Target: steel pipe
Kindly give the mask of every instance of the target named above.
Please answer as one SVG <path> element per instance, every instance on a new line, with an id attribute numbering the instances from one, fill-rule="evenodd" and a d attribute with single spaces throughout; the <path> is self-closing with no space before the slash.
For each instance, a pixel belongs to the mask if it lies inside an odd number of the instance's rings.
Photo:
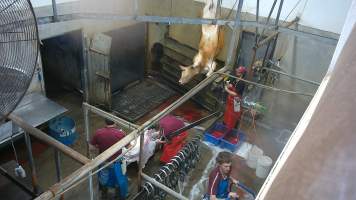
<path id="1" fill-rule="evenodd" d="M 139 149 L 140 147 L 139 153 L 139 157 L 138 168 L 139 166 L 138 173 L 138 182 L 137 187 L 138 185 L 138 191 L 140 191 L 142 184 L 142 180 L 141 176 L 143 165 L 143 155 L 144 139 L 144 134 L 141 134 L 139 144 Z"/>
<path id="2" fill-rule="evenodd" d="M 28 124 L 23 120 L 19 117 L 13 114 L 11 114 L 7 117 L 10 119 L 16 124 L 26 131 L 26 132 L 39 139 L 56 148 L 76 161 L 80 162 L 82 164 L 86 164 L 90 162 L 90 160 L 86 157 L 67 146 L 52 138 L 42 131 Z"/>
<path id="3" fill-rule="evenodd" d="M 74 13 L 72 14 L 58 15 L 58 20 L 61 22 L 75 20 L 87 19 L 98 20 L 134 20 L 144 22 L 154 23 L 179 24 L 197 24 L 195 25 L 204 24 L 213 24 L 216 22 L 217 25 L 227 25 L 233 27 L 235 23 L 233 20 L 219 20 L 194 18 L 174 17 L 148 16 L 122 16 L 114 14 L 83 13 Z M 280 32 L 296 36 L 303 38 L 313 39 L 321 41 L 329 44 L 336 45 L 338 40 L 338 36 L 330 37 L 307 32 L 301 31 L 280 27 L 279 30 Z M 241 20 L 240 22 L 242 27 L 255 27 L 269 29 L 273 29 L 276 27 L 273 25 L 263 24 L 259 22 L 253 21 L 249 21 Z M 38 17 L 37 19 L 39 25 L 44 24 L 53 23 L 52 18 L 50 17 Z M 12 29 L 10 24 L 7 28 L 6 25 L 0 28 L 3 29 L 12 30 Z"/>
<path id="4" fill-rule="evenodd" d="M 139 126 L 135 124 L 118 117 L 114 115 L 104 111 L 89 104 L 85 102 L 83 103 L 83 107 L 84 107 L 90 111 L 112 121 L 121 125 L 131 130 L 140 128 L 139 127 Z"/>
<path id="5" fill-rule="evenodd" d="M 27 151 L 28 154 L 29 164 L 31 171 L 31 178 L 33 189 L 33 193 L 35 194 L 39 194 L 39 188 L 37 176 L 37 172 L 34 161 L 33 157 L 31 141 L 29 134 L 25 132 L 24 135 Z"/>
<path id="6" fill-rule="evenodd" d="M 55 147 L 54 149 L 54 157 L 56 170 L 57 182 L 58 182 L 62 179 L 61 170 L 61 164 L 60 153 Z M 64 195 L 63 193 L 60 197 L 60 200 L 63 200 L 64 199 Z"/>
<path id="7" fill-rule="evenodd" d="M 270 41 L 277 36 L 280 32 L 278 31 L 275 32 L 263 40 L 257 43 L 256 47 L 259 48 L 265 44 Z M 287 22 L 289 23 L 285 26 L 283 27 L 288 28 L 293 25 L 299 21 L 299 19 L 297 16 L 295 19 L 290 22 Z"/>
<path id="8" fill-rule="evenodd" d="M 167 135 L 166 136 L 166 137 L 168 140 L 184 131 L 188 130 L 202 123 L 203 123 L 208 120 L 216 116 L 220 116 L 218 117 L 219 119 L 222 115 L 222 112 L 220 111 L 213 113 L 192 123 L 173 132 Z"/>
<path id="9" fill-rule="evenodd" d="M 58 18 L 57 5 L 56 0 L 52 0 L 52 4 L 53 16 L 54 22 L 58 22 Z"/>
<path id="10" fill-rule="evenodd" d="M 232 33 L 230 41 L 230 43 L 226 60 L 225 65 L 231 70 L 233 67 L 233 62 L 234 53 L 236 48 L 237 32 L 241 25 L 241 13 L 243 2 L 243 0 L 239 0 L 237 11 L 235 19 Z"/>
<path id="11" fill-rule="evenodd" d="M 318 86 L 321 84 L 318 82 L 313 81 L 306 79 L 290 74 L 277 70 L 276 70 L 269 68 L 262 68 L 282 75 L 288 76 L 288 77 L 292 78 L 305 82 Z M 275 66 L 277 65 L 274 62 L 270 61 L 268 62 L 270 63 Z M 279 67 L 280 69 L 280 66 L 276 66 Z"/>

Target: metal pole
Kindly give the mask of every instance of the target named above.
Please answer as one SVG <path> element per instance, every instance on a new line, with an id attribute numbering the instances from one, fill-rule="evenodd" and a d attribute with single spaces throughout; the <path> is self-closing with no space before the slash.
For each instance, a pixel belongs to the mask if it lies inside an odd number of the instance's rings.
<path id="1" fill-rule="evenodd" d="M 142 179 L 141 175 L 143 172 L 142 173 L 143 163 L 143 155 L 144 139 L 144 134 L 141 134 L 140 139 L 140 144 L 139 159 L 138 168 L 139 166 L 138 175 L 138 182 L 137 186 L 139 187 L 137 189 L 138 193 L 141 189 L 142 185 Z"/>
<path id="2" fill-rule="evenodd" d="M 112 114 L 104 111 L 89 104 L 85 102 L 83 103 L 83 107 L 96 114 L 110 120 L 115 122 L 116 123 L 120 124 L 120 125 L 125 127 L 131 130 L 139 128 L 139 126 L 130 122 L 127 121 Z"/>
<path id="3" fill-rule="evenodd" d="M 90 158 L 91 158 L 90 149 L 90 137 L 89 116 L 89 112 L 87 107 L 83 105 L 84 119 L 85 133 L 86 137 L 87 151 L 87 157 Z M 90 199 L 93 200 L 94 198 L 94 194 L 93 177 L 92 178 L 91 173 L 92 171 L 89 172 L 90 176 L 88 181 L 89 183 L 89 191 Z"/>
<path id="4" fill-rule="evenodd" d="M 247 79 L 250 80 L 252 79 L 253 71 L 252 73 L 252 68 L 254 64 L 256 58 L 257 50 L 258 47 L 257 46 L 258 43 L 263 36 L 264 34 L 265 28 L 264 28 L 261 33 L 256 42 L 256 44 L 252 49 L 252 57 L 251 62 L 247 70 Z M 274 9 L 277 2 L 277 0 L 274 0 L 274 1 L 271 8 L 265 24 L 266 25 L 267 25 L 269 21 Z M 268 45 L 266 53 L 267 52 L 268 52 L 269 47 Z"/>
<path id="5" fill-rule="evenodd" d="M 29 164 L 31 171 L 31 177 L 33 189 L 33 191 L 35 194 L 39 194 L 38 182 L 36 169 L 33 157 L 31 141 L 29 134 L 25 132 L 24 134 L 27 151 L 28 154 Z"/>
<path id="6" fill-rule="evenodd" d="M 259 0 L 257 0 L 256 5 L 257 3 L 256 8 L 256 23 L 259 23 Z M 257 44 L 258 40 L 258 28 L 256 25 L 255 36 L 255 44 Z"/>
<path id="7" fill-rule="evenodd" d="M 190 124 L 175 131 L 167 135 L 166 136 L 166 137 L 168 140 L 184 131 L 188 130 L 200 124 L 205 122 L 205 121 L 209 120 L 214 117 L 217 116 L 219 116 L 216 118 L 220 118 L 222 116 L 222 112 L 221 111 L 217 111 L 217 112 L 211 114 L 194 122 L 193 122 Z"/>
<path id="8" fill-rule="evenodd" d="M 54 155 L 56 171 L 57 181 L 60 182 L 62 178 L 61 173 L 61 162 L 60 153 L 55 147 L 54 149 Z M 61 200 L 65 199 L 64 198 L 64 194 L 63 193 L 60 197 Z"/>
<path id="9" fill-rule="evenodd" d="M 270 41 L 280 33 L 278 30 L 277 32 L 275 32 L 263 40 L 257 43 L 256 47 L 259 48 L 265 44 Z M 295 19 L 290 22 L 286 25 L 283 27 L 288 28 L 293 25 L 299 21 L 299 19 L 297 16 Z"/>
<path id="10" fill-rule="evenodd" d="M 271 16 L 274 10 L 275 6 L 277 2 L 277 0 L 274 0 L 274 1 L 271 8 L 265 24 L 267 26 L 269 22 Z M 260 37 L 263 37 L 265 29 L 266 28 L 263 28 L 262 33 L 261 33 L 257 42 L 262 38 Z"/>
<path id="11" fill-rule="evenodd" d="M 61 160 L 60 156 L 60 152 L 56 149 L 54 148 L 55 163 L 56 169 L 56 175 L 58 183 L 62 178 L 61 173 L 61 167 L 59 166 L 61 166 L 60 162 L 61 164 L 60 158 Z"/>
<path id="12" fill-rule="evenodd" d="M 309 83 L 315 85 L 319 86 L 320 84 L 320 83 L 313 81 L 302 78 L 294 75 L 288 74 L 284 72 L 277 70 L 276 70 L 269 68 L 264 68 L 264 69 L 277 73 L 293 78 L 301 81 Z M 273 64 L 271 65 L 276 65 L 275 63 L 270 61 L 269 63 Z"/>
<path id="13" fill-rule="evenodd" d="M 237 32 L 241 25 L 241 11 L 243 3 L 243 0 L 239 0 L 236 16 L 234 25 L 231 37 L 230 43 L 226 60 L 226 64 L 225 65 L 231 70 L 233 67 L 233 63 L 231 62 L 235 62 L 233 60 L 234 51 L 236 48 Z"/>
<path id="14" fill-rule="evenodd" d="M 280 14 L 283 6 L 284 0 L 281 0 L 278 11 L 276 20 L 275 22 L 276 30 L 278 30 L 278 26 Z M 271 54 L 270 53 L 269 58 L 270 60 L 273 56 L 275 50 L 278 37 L 278 33 L 274 38 L 272 45 Z M 265 59 L 264 58 L 263 63 L 265 63 Z M 266 54 L 267 56 L 267 51 Z"/>
<path id="15" fill-rule="evenodd" d="M 154 185 L 158 187 L 169 194 L 178 199 L 183 200 L 187 200 L 189 199 L 171 189 L 168 187 L 159 182 L 154 179 L 143 173 L 141 175 L 144 179 L 148 181 Z"/>
<path id="16" fill-rule="evenodd" d="M 78 180 L 86 176 L 92 170 L 97 167 L 126 145 L 140 134 L 141 134 L 144 129 L 158 122 L 162 117 L 171 112 L 189 99 L 221 75 L 218 74 L 226 71 L 226 67 L 225 67 L 214 73 L 202 81 L 192 89 L 185 94 L 169 106 L 146 122 L 137 129 L 133 131 L 122 139 L 100 154 L 90 162 L 75 171 L 70 175 L 64 179 L 59 183 L 53 185 L 49 191 L 45 192 L 40 196 L 36 199 L 50 199 L 56 196 L 76 182 Z"/>
<path id="17" fill-rule="evenodd" d="M 67 146 L 59 142 L 40 130 L 28 124 L 23 120 L 19 117 L 13 114 L 11 114 L 7 117 L 10 119 L 16 124 L 25 130 L 26 132 L 39 139 L 56 148 L 76 161 L 77 161 L 83 164 L 89 163 L 90 161 L 88 158 L 79 153 Z"/>
<path id="18" fill-rule="evenodd" d="M 224 20 L 192 18 L 176 17 L 172 17 L 150 16 L 124 16 L 113 14 L 84 13 L 76 13 L 72 14 L 58 15 L 59 21 L 63 22 L 66 21 L 85 19 L 100 20 L 119 20 L 123 21 L 128 20 L 132 21 L 133 20 L 144 22 L 154 23 L 175 24 L 208 24 L 227 25 L 233 27 L 235 23 L 231 20 Z M 336 35 L 332 36 L 320 35 L 313 33 L 309 32 L 305 32 L 298 30 L 288 29 L 281 27 L 279 29 L 280 32 L 288 34 L 297 36 L 302 38 L 311 39 L 330 44 L 331 45 L 336 45 L 339 37 Z M 260 28 L 267 29 L 275 28 L 274 25 L 263 24 L 252 21 L 241 20 L 240 25 L 244 27 L 256 27 Z M 37 17 L 38 25 L 51 23 L 52 19 L 48 17 Z M 13 30 L 12 24 L 6 24 L 2 25 L 2 30 Z"/>
<path id="19" fill-rule="evenodd" d="M 88 53 L 89 55 L 89 39 L 85 34 L 83 29 L 82 31 L 82 41 L 83 61 L 83 70 L 84 90 L 84 101 L 87 102 L 89 101 L 89 83 L 88 76 L 89 58 Z M 87 107 L 83 105 L 84 122 L 84 126 L 86 138 L 87 152 L 87 157 L 91 159 L 90 152 L 90 125 L 89 127 L 90 121 L 89 116 L 89 112 Z M 90 176 L 88 181 L 89 183 L 89 192 L 90 200 L 94 200 L 94 192 L 93 179 L 92 174 L 91 176 L 92 171 L 89 172 Z"/>
<path id="20" fill-rule="evenodd" d="M 54 22 L 58 22 L 58 18 L 57 7 L 56 0 L 52 0 L 53 17 L 54 21 Z"/>

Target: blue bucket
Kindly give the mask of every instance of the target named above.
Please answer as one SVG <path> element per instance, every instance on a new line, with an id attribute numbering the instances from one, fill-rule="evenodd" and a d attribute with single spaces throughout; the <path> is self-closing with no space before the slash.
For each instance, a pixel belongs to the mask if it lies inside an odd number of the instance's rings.
<path id="1" fill-rule="evenodd" d="M 62 143 L 66 145 L 70 145 L 74 143 L 78 137 L 78 135 L 76 132 L 75 124 L 74 120 L 68 117 L 64 116 L 62 117 L 56 118 L 50 121 L 49 124 L 49 134 L 54 138 Z"/>

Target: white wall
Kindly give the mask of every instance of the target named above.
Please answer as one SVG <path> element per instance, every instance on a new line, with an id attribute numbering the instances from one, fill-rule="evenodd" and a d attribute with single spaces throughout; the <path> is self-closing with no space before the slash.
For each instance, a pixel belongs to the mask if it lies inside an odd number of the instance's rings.
<path id="1" fill-rule="evenodd" d="M 52 5 L 52 0 L 30 0 L 34 8 L 39 7 L 45 6 Z M 62 3 L 73 2 L 78 1 L 80 0 L 56 0 L 57 4 Z"/>
<path id="2" fill-rule="evenodd" d="M 340 34 L 342 28 L 345 20 L 347 12 L 351 4 L 352 0 L 285 0 L 283 6 L 280 19 L 283 21 L 299 1 L 299 3 L 290 15 L 287 20 L 288 21 L 292 20 L 298 15 L 301 19 L 299 24 L 310 27 L 339 34 Z M 269 11 L 272 5 L 274 0 L 260 0 L 260 16 L 268 16 Z M 242 11 L 254 14 L 256 13 L 256 0 L 245 0 Z M 223 0 L 222 6 L 227 8 L 231 8 L 234 4 L 236 0 Z M 280 1 L 278 1 L 274 12 L 272 16 L 275 17 L 277 13 L 278 7 Z M 206 0 L 195 0 L 203 2 Z M 236 4 L 235 10 L 237 6 Z"/>

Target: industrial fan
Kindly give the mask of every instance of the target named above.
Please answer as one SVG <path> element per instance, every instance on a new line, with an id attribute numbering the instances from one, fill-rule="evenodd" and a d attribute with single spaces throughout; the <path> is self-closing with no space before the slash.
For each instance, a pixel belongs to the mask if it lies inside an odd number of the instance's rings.
<path id="1" fill-rule="evenodd" d="M 26 92 L 30 84 L 36 65 L 39 50 L 38 48 L 39 44 L 37 24 L 32 5 L 29 0 L 0 0 L 0 120 L 13 111 Z"/>

